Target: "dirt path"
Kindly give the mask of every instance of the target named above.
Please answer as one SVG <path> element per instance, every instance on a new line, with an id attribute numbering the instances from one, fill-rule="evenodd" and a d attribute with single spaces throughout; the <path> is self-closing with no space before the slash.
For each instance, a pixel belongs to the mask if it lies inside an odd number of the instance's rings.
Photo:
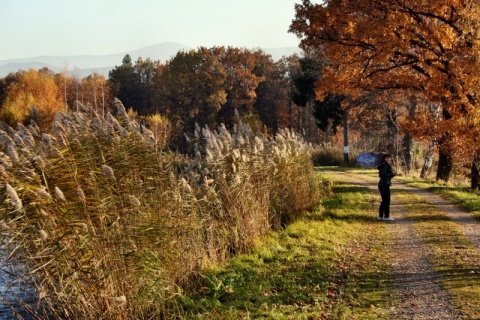
<path id="1" fill-rule="evenodd" d="M 480 242 L 480 229 L 477 222 L 471 215 L 439 197 L 428 192 L 399 183 L 395 182 L 392 195 L 392 215 L 396 220 L 392 222 L 378 222 L 382 223 L 388 223 L 388 231 L 390 239 L 389 249 L 393 262 L 392 266 L 395 288 L 393 295 L 401 306 L 390 310 L 393 319 L 463 319 L 462 314 L 455 307 L 450 294 L 441 287 L 440 275 L 434 270 L 429 258 L 432 253 L 431 249 L 423 244 L 414 228 L 411 220 L 407 219 L 407 210 L 405 205 L 399 197 L 395 196 L 395 192 L 406 193 L 412 193 L 435 205 L 439 212 L 443 212 L 453 221 L 457 223 L 462 231 L 471 242 L 478 247 Z M 366 187 L 374 192 L 378 192 L 377 185 L 377 179 L 371 177 L 333 171 L 323 171 L 342 180 Z"/>

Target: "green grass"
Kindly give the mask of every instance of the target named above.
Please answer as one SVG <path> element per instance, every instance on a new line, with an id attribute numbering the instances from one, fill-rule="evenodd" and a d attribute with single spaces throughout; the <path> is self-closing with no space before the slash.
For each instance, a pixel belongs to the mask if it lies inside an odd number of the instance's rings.
<path id="1" fill-rule="evenodd" d="M 271 233 L 260 241 L 251 253 L 237 257 L 229 263 L 218 267 L 203 276 L 203 290 L 194 295 L 182 297 L 182 306 L 185 318 L 192 319 L 388 319 L 388 308 L 399 301 L 390 301 L 391 279 L 391 260 L 387 251 L 390 242 L 386 236 L 386 225 L 374 221 L 379 196 L 363 188 L 337 180 L 332 176 L 322 172 L 323 178 L 334 182 L 333 195 L 325 199 L 317 210 L 311 213 L 306 213 L 282 232 Z M 395 195 L 405 202 L 415 229 L 424 243 L 431 248 L 433 254 L 429 257 L 435 269 L 442 276 L 442 287 L 449 291 L 455 303 L 468 318 L 480 318 L 480 307 L 474 302 L 480 300 L 480 281 L 479 260 L 474 247 L 461 232 L 457 224 L 418 196 L 396 190 Z M 440 185 L 414 178 L 399 176 L 400 181 L 437 193 L 471 211 L 478 210 L 479 203 L 478 194 L 465 188 L 451 185 Z M 328 167 L 333 170 L 376 177 L 376 170 Z M 424 212 L 436 212 L 429 215 Z"/>
<path id="2" fill-rule="evenodd" d="M 467 211 L 472 213 L 476 218 L 480 219 L 480 191 L 476 191 L 472 190 L 466 185 L 465 181 L 445 183 L 438 183 L 434 181 L 411 177 L 405 176 L 401 177 L 398 177 L 399 180 L 413 187 L 419 188 L 434 193 L 455 204 Z"/>
<path id="3" fill-rule="evenodd" d="M 405 183 L 410 186 L 418 188 L 434 193 L 455 204 L 467 211 L 472 213 L 476 218 L 480 219 L 480 191 L 475 191 L 470 189 L 466 180 L 454 179 L 448 183 L 440 182 L 429 179 L 422 179 L 417 177 L 400 174 L 394 178 L 394 179 Z M 340 167 L 332 166 L 330 167 L 322 167 L 322 168 L 355 174 L 367 175 L 371 177 L 377 177 L 378 173 L 376 169 L 344 167 Z"/>
<path id="4" fill-rule="evenodd" d="M 372 198 L 376 196 L 362 188 L 356 187 L 346 183 L 336 182 L 333 195 L 324 200 L 318 209 L 310 213 L 306 213 L 297 221 L 287 227 L 284 231 L 271 233 L 260 241 L 251 253 L 234 258 L 230 263 L 218 267 L 203 275 L 203 289 L 194 295 L 184 295 L 181 300 L 185 318 L 192 319 L 379 319 L 386 318 L 389 267 L 387 259 L 379 259 L 385 256 L 385 226 L 374 221 L 376 209 L 372 211 Z"/>

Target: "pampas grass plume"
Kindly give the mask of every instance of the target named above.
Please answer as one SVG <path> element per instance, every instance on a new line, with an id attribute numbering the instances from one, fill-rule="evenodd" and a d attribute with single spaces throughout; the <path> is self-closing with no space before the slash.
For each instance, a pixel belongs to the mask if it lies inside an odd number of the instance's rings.
<path id="1" fill-rule="evenodd" d="M 25 143 L 22 138 L 18 132 L 15 132 L 13 136 L 13 140 L 14 140 L 16 146 L 20 148 L 24 148 L 26 146 Z"/>
<path id="2" fill-rule="evenodd" d="M 206 149 L 206 158 L 205 158 L 207 162 L 211 162 L 215 159 L 214 158 L 210 150 L 208 149 Z"/>
<path id="3" fill-rule="evenodd" d="M 116 297 L 112 298 L 113 302 L 118 306 L 122 306 L 122 305 L 126 304 L 127 300 L 125 295 L 123 295 Z"/>
<path id="4" fill-rule="evenodd" d="M 103 175 L 107 178 L 113 181 L 115 181 L 116 180 L 113 169 L 107 165 L 102 165 L 101 167 L 103 171 Z"/>
<path id="5" fill-rule="evenodd" d="M 46 191 L 45 187 L 39 187 L 37 190 L 37 194 L 41 197 L 39 198 L 46 199 L 51 199 L 51 195 Z"/>
<path id="6" fill-rule="evenodd" d="M 6 169 L 11 169 L 12 167 L 12 162 L 11 160 L 7 155 L 2 152 L 0 152 L 0 164 Z"/>
<path id="7" fill-rule="evenodd" d="M 44 133 L 42 135 L 42 144 L 43 142 L 46 147 L 51 147 L 53 146 L 53 142 L 57 139 L 50 134 Z"/>
<path id="8" fill-rule="evenodd" d="M 135 207 L 139 207 L 141 204 L 140 200 L 136 197 L 133 195 L 127 195 L 127 198 L 132 206 Z"/>
<path id="9" fill-rule="evenodd" d="M 15 147 L 13 143 L 9 143 L 6 149 L 6 154 L 10 157 L 11 161 L 15 164 L 20 164 L 20 160 L 17 152 Z"/>
<path id="10" fill-rule="evenodd" d="M 10 230 L 10 226 L 4 221 L 6 220 L 0 220 L 0 231 L 8 231 Z"/>
<path id="11" fill-rule="evenodd" d="M 181 179 L 182 187 L 186 190 L 190 192 L 192 192 L 192 189 L 188 182 L 187 182 L 185 178 L 182 177 Z"/>
<path id="12" fill-rule="evenodd" d="M 23 207 L 21 199 L 19 198 L 17 193 L 15 189 L 9 184 L 7 182 L 6 186 L 6 190 L 9 197 L 15 209 L 16 210 L 18 211 L 22 209 Z"/>
<path id="13" fill-rule="evenodd" d="M 206 177 L 204 177 L 204 184 L 207 186 L 212 185 L 210 184 L 214 183 L 215 180 L 213 179 L 209 179 Z"/>
<path id="14" fill-rule="evenodd" d="M 1 163 L 0 165 L 0 176 L 5 178 L 6 176 L 7 178 L 7 173 L 3 165 Z"/>
<path id="15" fill-rule="evenodd" d="M 121 116 L 128 117 L 128 115 L 124 106 L 122 102 L 117 98 L 114 99 L 114 103 L 116 110 L 116 114 Z"/>
<path id="16" fill-rule="evenodd" d="M 4 145 L 7 145 L 11 143 L 14 143 L 10 136 L 4 131 L 2 130 L 0 130 L 0 143 Z"/>
<path id="17" fill-rule="evenodd" d="M 63 193 L 60 188 L 56 187 L 55 188 L 55 195 L 58 201 L 62 202 L 66 202 L 66 199 Z"/>
<path id="18" fill-rule="evenodd" d="M 80 201 L 85 202 L 85 195 L 81 187 L 79 185 L 77 188 L 77 194 L 79 198 Z"/>
<path id="19" fill-rule="evenodd" d="M 245 141 L 243 137 L 239 135 L 237 138 L 237 142 L 239 146 L 243 146 L 245 143 Z"/>
<path id="20" fill-rule="evenodd" d="M 238 149 L 233 149 L 233 158 L 236 159 L 240 159 L 241 153 L 240 155 L 240 150 Z"/>
<path id="21" fill-rule="evenodd" d="M 42 241 L 46 241 L 48 239 L 48 235 L 45 230 L 41 229 L 43 230 L 39 230 L 39 234 Z"/>
<path id="22" fill-rule="evenodd" d="M 82 231 L 85 234 L 89 233 L 88 225 L 86 223 L 82 222 L 77 222 L 79 223 L 71 223 L 70 226 L 79 227 Z"/>

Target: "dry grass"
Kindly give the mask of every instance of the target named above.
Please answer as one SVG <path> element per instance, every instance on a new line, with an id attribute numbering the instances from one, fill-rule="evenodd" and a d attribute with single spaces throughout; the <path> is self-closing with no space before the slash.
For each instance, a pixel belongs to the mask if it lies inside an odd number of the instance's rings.
<path id="1" fill-rule="evenodd" d="M 310 158 L 310 147 L 292 132 L 284 131 L 273 140 L 253 133 L 248 126 L 240 122 L 232 133 L 221 127 L 215 130 L 197 128 L 192 143 L 195 155 L 186 157 L 166 151 L 152 132 L 129 118 L 121 102 L 116 100 L 116 116 L 108 115 L 105 120 L 88 107 L 79 106 L 77 113 L 57 114 L 52 134 L 42 133 L 34 123 L 27 128 L 20 125 L 17 130 L 5 126 L 0 133 L 0 177 L 3 186 L 0 195 L 4 201 L 0 209 L 0 227 L 15 279 L 24 279 L 36 292 L 36 301 L 20 301 L 24 309 L 35 318 L 108 319 L 173 318 L 177 316 L 176 299 L 182 292 L 196 286 L 199 272 L 207 266 L 249 249 L 257 238 L 273 227 L 279 228 L 291 221 L 302 211 L 318 202 L 320 194 Z"/>

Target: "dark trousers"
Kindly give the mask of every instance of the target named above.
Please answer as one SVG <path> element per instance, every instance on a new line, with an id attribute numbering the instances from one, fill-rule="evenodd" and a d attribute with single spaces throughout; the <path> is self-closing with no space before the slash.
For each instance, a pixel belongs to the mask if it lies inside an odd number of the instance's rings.
<path id="1" fill-rule="evenodd" d="M 381 198 L 381 203 L 379 209 L 379 217 L 385 218 L 389 218 L 390 198 L 391 200 L 390 186 L 386 185 L 379 185 L 378 187 L 380 192 Z"/>

